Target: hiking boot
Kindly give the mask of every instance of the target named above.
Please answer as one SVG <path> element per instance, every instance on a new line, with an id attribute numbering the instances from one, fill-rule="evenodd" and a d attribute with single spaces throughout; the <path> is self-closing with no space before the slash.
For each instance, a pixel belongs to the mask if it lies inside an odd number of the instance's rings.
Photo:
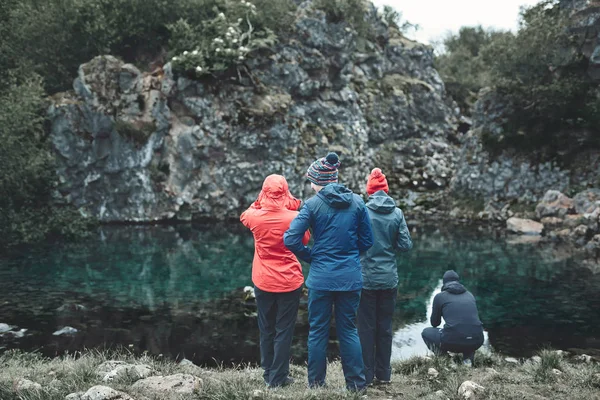
<path id="1" fill-rule="evenodd" d="M 295 382 L 294 378 L 293 378 L 289 376 L 280 384 L 276 385 L 269 385 L 268 383 L 267 387 L 270 389 L 275 389 L 277 388 L 289 386 Z"/>

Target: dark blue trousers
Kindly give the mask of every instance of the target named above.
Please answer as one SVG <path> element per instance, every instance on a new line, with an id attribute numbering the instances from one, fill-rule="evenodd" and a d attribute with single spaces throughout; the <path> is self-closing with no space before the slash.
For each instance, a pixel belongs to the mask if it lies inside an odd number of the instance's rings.
<path id="1" fill-rule="evenodd" d="M 330 324 L 332 315 L 332 308 L 335 315 L 336 327 L 343 370 L 347 389 L 353 391 L 359 391 L 364 390 L 366 386 L 361 346 L 355 322 L 360 299 L 360 290 L 342 292 L 311 290 L 309 292 L 309 320 L 308 357 L 308 382 L 310 387 L 325 386 L 327 360 L 326 356 L 329 339 Z"/>
<path id="2" fill-rule="evenodd" d="M 255 286 L 255 294 L 258 312 L 258 322 L 260 334 L 261 365 L 265 371 L 263 375 L 265 383 L 271 387 L 277 387 L 284 384 L 289 374 L 289 364 L 293 334 L 298 312 L 299 302 L 302 292 L 302 287 L 292 292 L 280 293 L 265 292 Z"/>
<path id="3" fill-rule="evenodd" d="M 382 290 L 371 290 L 363 289 L 358 312 L 358 330 L 362 348 L 363 358 L 365 366 L 365 376 L 367 385 L 371 384 L 375 376 L 378 380 L 385 381 L 390 381 L 391 377 L 391 367 L 390 362 L 393 336 L 392 327 L 392 319 L 395 308 L 397 293 L 397 288 Z"/>
<path id="4" fill-rule="evenodd" d="M 475 351 L 483 344 L 483 336 L 481 341 L 473 345 L 453 345 L 443 344 L 441 339 L 443 330 L 440 328 L 429 327 L 424 329 L 422 332 L 422 337 L 429 350 L 438 355 L 449 351 L 455 353 L 463 353 L 463 360 L 469 359 L 472 363 L 474 360 Z"/>

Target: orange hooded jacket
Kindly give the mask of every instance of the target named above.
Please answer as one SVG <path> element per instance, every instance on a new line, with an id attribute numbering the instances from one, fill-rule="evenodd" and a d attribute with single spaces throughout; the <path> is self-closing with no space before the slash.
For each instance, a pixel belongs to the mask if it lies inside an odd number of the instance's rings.
<path id="1" fill-rule="evenodd" d="M 301 201 L 293 197 L 289 190 L 287 182 L 282 175 L 270 175 L 265 179 L 259 198 L 240 217 L 241 222 L 252 231 L 255 242 L 255 252 L 252 271 L 252 280 L 256 287 L 264 291 L 278 293 L 294 291 L 300 287 L 304 281 L 301 265 L 295 255 L 284 246 L 283 239 L 283 234 L 289 227 L 293 219 L 297 216 Z M 303 244 L 307 244 L 310 238 L 310 233 L 306 231 L 303 238 Z"/>

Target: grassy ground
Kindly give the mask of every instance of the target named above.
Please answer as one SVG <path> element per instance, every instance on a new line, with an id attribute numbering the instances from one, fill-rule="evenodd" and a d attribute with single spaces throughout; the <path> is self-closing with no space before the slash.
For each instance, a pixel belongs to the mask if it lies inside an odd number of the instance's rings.
<path id="1" fill-rule="evenodd" d="M 596 363 L 579 363 L 550 351 L 542 351 L 538 363 L 530 361 L 517 364 L 509 363 L 497 355 L 476 354 L 476 368 L 468 368 L 445 357 L 415 358 L 393 365 L 394 373 L 391 385 L 368 388 L 367 399 L 462 399 L 457 390 L 463 381 L 470 380 L 482 385 L 485 389 L 477 398 L 486 399 L 600 399 L 600 365 Z M 135 357 L 127 353 L 111 354 L 90 351 L 82 355 L 70 356 L 49 360 L 34 354 L 8 352 L 0 357 L 0 400 L 63 400 L 67 394 L 86 390 L 95 385 L 103 384 L 96 373 L 97 367 L 106 360 L 119 360 L 150 365 L 157 375 L 168 375 L 176 373 L 190 373 L 190 367 L 183 367 L 171 361 L 149 356 Z M 194 394 L 175 398 L 183 400 L 194 399 L 224 400 L 229 399 L 352 399 L 361 397 L 344 391 L 344 382 L 339 360 L 330 364 L 328 370 L 328 388 L 318 390 L 306 389 L 306 366 L 293 366 L 290 374 L 297 380 L 291 387 L 274 390 L 265 390 L 260 369 L 241 366 L 234 369 L 208 369 L 192 368 L 194 374 L 202 378 L 203 384 L 201 390 Z M 144 398 L 130 388 L 134 379 L 126 379 L 105 385 L 127 393 L 136 399 Z M 42 390 L 15 390 L 16 384 L 22 377 L 41 384 Z M 431 367 L 439 373 L 435 377 Z"/>

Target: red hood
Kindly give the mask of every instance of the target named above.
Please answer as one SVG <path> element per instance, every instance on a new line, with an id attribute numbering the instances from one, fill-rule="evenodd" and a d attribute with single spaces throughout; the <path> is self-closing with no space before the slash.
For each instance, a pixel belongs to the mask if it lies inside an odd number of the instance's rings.
<path id="1" fill-rule="evenodd" d="M 290 192 L 286 179 L 280 175 L 273 174 L 268 176 L 263 183 L 262 189 L 254 205 L 254 207 L 258 209 L 273 210 L 287 209 L 292 210 L 298 210 L 301 204 L 301 201 L 293 197 Z"/>

